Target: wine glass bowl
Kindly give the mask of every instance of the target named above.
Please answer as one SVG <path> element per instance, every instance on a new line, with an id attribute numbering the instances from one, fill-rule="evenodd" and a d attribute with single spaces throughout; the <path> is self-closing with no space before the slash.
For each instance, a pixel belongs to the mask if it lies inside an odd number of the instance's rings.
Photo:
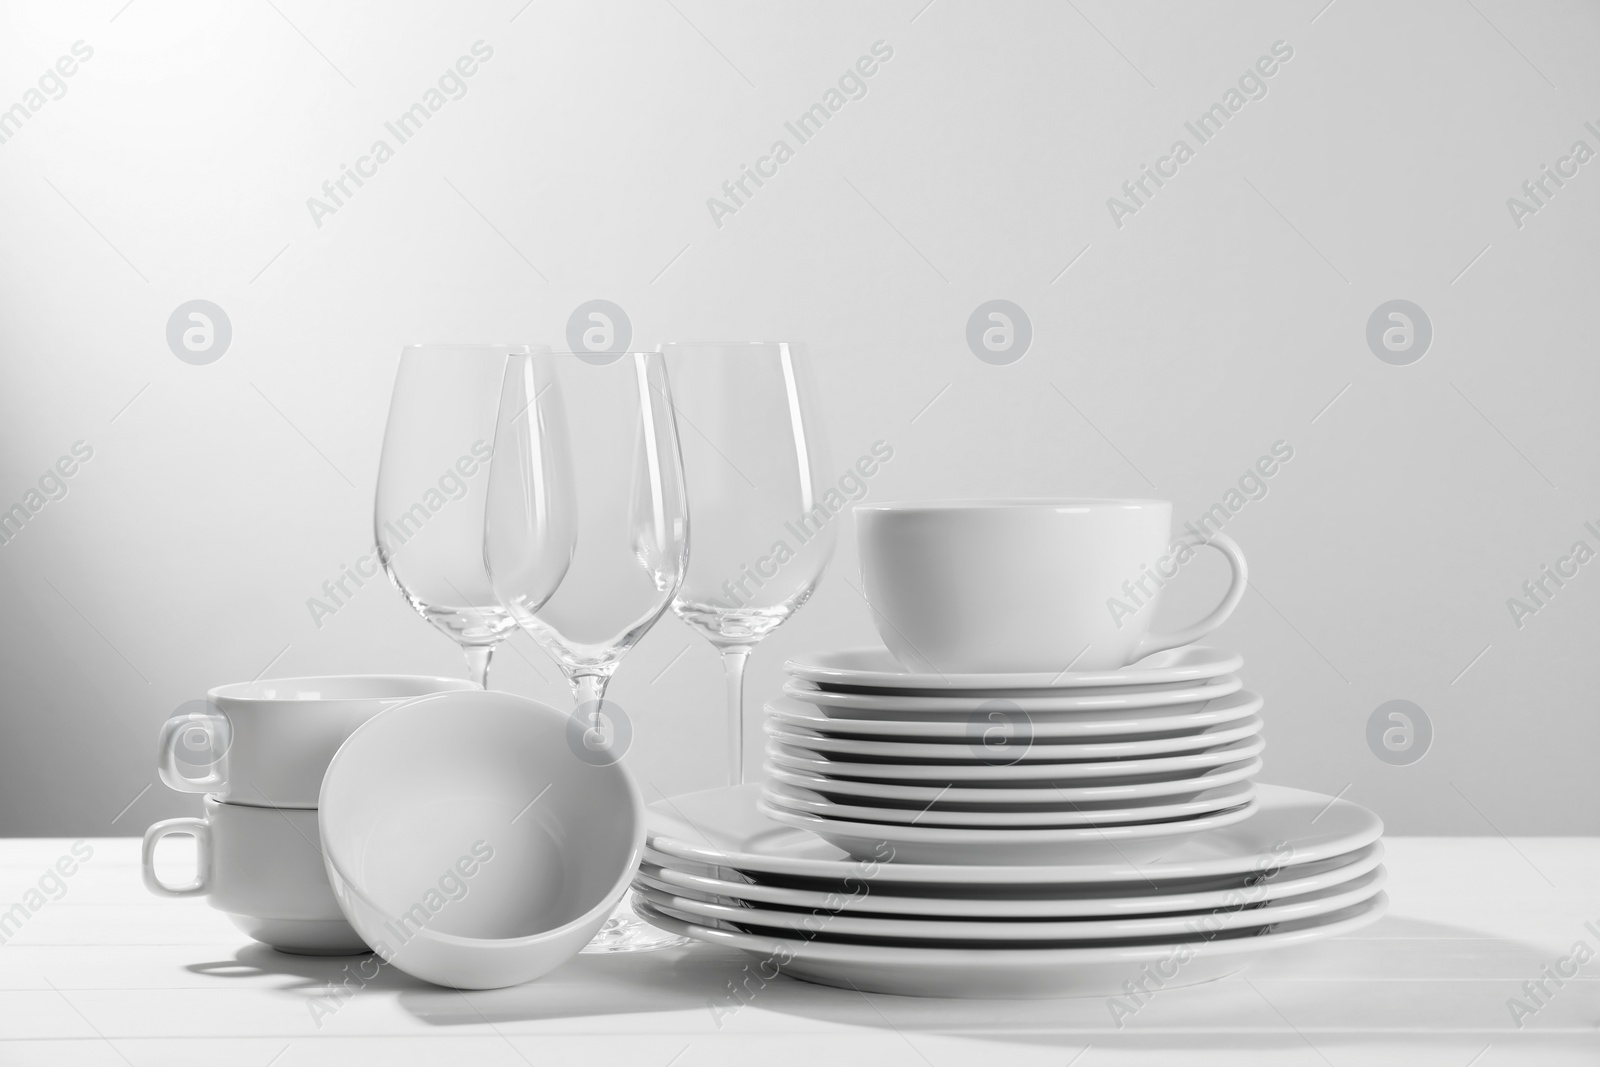
<path id="1" fill-rule="evenodd" d="M 497 600 L 482 562 L 483 528 L 490 463 L 505 361 L 513 353 L 533 353 L 531 346 L 495 345 L 412 345 L 403 350 L 386 422 L 374 508 L 374 530 L 381 566 L 412 608 L 462 647 L 474 681 L 485 687 L 491 652 L 517 627 L 513 616 Z"/>
<path id="2" fill-rule="evenodd" d="M 681 343 L 661 345 L 675 390 L 674 399 L 694 520 L 694 548 L 683 583 L 672 603 L 673 611 L 719 650 L 726 670 L 730 721 L 729 760 L 733 782 L 742 780 L 742 681 L 744 664 L 752 648 L 809 600 L 831 556 L 835 539 L 834 510 L 823 503 L 825 494 L 838 491 L 824 481 L 828 460 L 819 422 L 813 413 L 804 346 L 785 342 Z"/>
<path id="3" fill-rule="evenodd" d="M 507 362 L 487 497 L 483 554 L 495 597 L 560 665 L 582 698 L 599 700 L 591 679 L 608 678 L 624 655 L 662 614 L 682 579 L 688 561 L 688 515 L 671 398 L 661 356 L 635 352 L 603 365 L 568 352 L 513 356 Z"/>

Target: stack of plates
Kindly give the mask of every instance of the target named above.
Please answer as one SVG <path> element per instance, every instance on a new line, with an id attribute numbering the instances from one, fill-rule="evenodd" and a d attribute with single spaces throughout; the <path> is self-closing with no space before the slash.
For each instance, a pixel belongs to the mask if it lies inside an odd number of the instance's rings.
<path id="1" fill-rule="evenodd" d="M 786 697 L 768 704 L 766 786 L 756 806 L 776 823 L 813 832 L 854 857 L 907 863 L 970 864 L 1137 862 L 1165 854 L 1183 836 L 1220 830 L 1251 818 L 1258 805 L 1253 779 L 1262 767 L 1261 698 L 1241 688 L 1239 656 L 1197 645 L 1157 654 L 1121 670 L 1043 674 L 943 675 L 906 671 L 882 648 L 833 652 L 790 663 Z"/>
<path id="2" fill-rule="evenodd" d="M 1059 864 L 921 864 L 856 858 L 805 828 L 773 821 L 756 785 L 716 789 L 653 804 L 645 858 L 635 881 L 637 911 L 659 927 L 696 939 L 740 949 L 797 978 L 866 991 L 929 996 L 1030 997 L 1122 994 L 1128 981 L 1160 989 L 1207 981 L 1240 969 L 1254 954 L 1352 931 L 1375 921 L 1384 910 L 1381 823 L 1370 811 L 1347 801 L 1278 786 L 1257 785 L 1250 819 L 1186 835 L 1155 860 Z"/>

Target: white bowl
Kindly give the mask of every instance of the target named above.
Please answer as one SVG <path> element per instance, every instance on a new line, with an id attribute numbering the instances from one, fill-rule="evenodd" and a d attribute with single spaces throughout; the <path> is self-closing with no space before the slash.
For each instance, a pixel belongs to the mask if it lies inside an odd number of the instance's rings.
<path id="1" fill-rule="evenodd" d="M 467 691 L 429 695 L 383 712 L 357 729 L 332 758 L 320 793 L 319 818 L 328 875 L 340 907 L 356 931 L 387 961 L 413 976 L 444 986 L 478 989 L 512 986 L 543 975 L 576 954 L 591 939 L 626 891 L 643 850 L 645 826 L 642 798 L 631 776 L 620 763 L 599 763 L 572 747 L 569 716 L 545 704 L 499 692 Z"/>

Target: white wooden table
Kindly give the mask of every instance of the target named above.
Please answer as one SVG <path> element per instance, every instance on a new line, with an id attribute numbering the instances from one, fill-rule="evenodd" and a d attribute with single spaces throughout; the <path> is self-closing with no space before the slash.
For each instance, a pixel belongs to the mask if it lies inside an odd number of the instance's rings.
<path id="1" fill-rule="evenodd" d="M 1104 999 L 1021 1002 L 935 1001 L 851 993 L 778 978 L 733 1014 L 711 1010 L 745 962 L 737 953 L 701 945 L 636 956 L 582 957 L 540 981 L 509 990 L 464 994 L 419 984 L 389 969 L 337 1002 L 329 985 L 358 972 L 355 958 L 321 959 L 280 955 L 251 942 L 201 901 L 154 898 L 140 885 L 135 839 L 90 840 L 93 855 L 59 885 L 46 874 L 73 842 L 48 838 L 0 840 L 0 909 L 20 901 L 29 914 L 0 922 L 0 1064 L 294 1067 L 310 1064 L 627 1064 L 633 1067 L 710 1064 L 940 1067 L 974 1062 L 1089 1067 L 1111 1064 L 1450 1065 L 1600 1064 L 1600 838 L 1392 838 L 1387 840 L 1392 908 L 1382 921 L 1355 936 L 1266 956 L 1242 974 L 1200 988 L 1163 990 L 1119 1029 Z M 1598 955 L 1572 978 L 1548 981 L 1581 942 Z M 1523 983 L 1543 980 L 1549 995 L 1531 999 Z M 1514 1021 L 1512 997 L 1538 1010 Z"/>

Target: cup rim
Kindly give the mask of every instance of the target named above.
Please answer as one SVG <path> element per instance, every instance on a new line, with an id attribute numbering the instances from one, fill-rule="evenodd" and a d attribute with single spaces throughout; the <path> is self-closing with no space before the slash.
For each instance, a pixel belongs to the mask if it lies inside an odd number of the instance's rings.
<path id="1" fill-rule="evenodd" d="M 219 700 L 250 704 L 291 704 L 299 706 L 380 702 L 393 704 L 439 693 L 476 690 L 478 686 L 470 680 L 437 676 L 394 674 L 351 674 L 345 675 L 298 676 L 229 683 L 214 687 L 207 692 L 208 701 L 214 703 Z M 311 688 L 320 683 L 344 683 L 353 681 L 392 683 L 426 683 L 433 687 L 421 691 L 388 695 L 374 695 L 315 697 L 275 697 L 248 692 L 253 688 L 273 685 Z"/>
<path id="2" fill-rule="evenodd" d="M 906 513 L 960 511 L 1042 510 L 1072 513 L 1085 513 L 1098 510 L 1137 510 L 1172 506 L 1171 501 L 1152 498 L 1063 497 L 1059 498 L 984 498 L 919 501 L 890 501 L 854 505 L 854 512 L 875 511 L 889 513 Z"/>

